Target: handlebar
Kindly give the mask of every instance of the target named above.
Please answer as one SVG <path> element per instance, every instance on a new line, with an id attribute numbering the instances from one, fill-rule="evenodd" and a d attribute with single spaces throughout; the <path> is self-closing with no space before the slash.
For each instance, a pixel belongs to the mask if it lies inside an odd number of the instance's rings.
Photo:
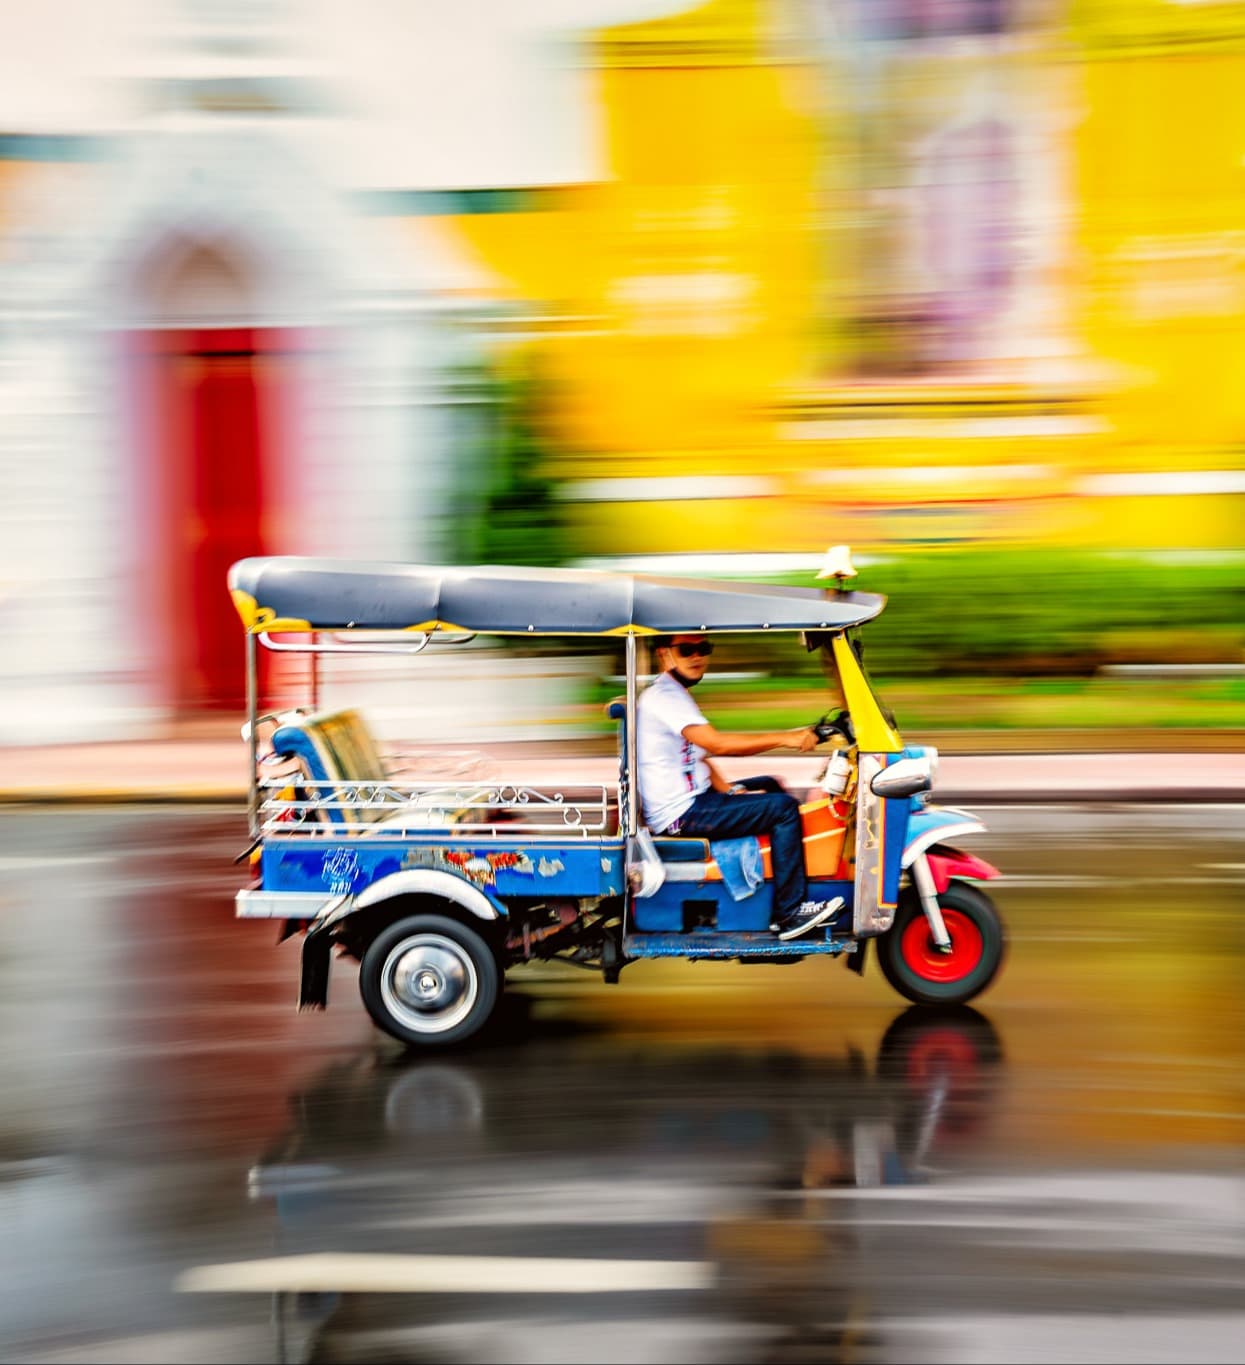
<path id="1" fill-rule="evenodd" d="M 833 716 L 827 712 L 811 726 L 817 736 L 818 742 L 823 743 L 837 736 L 842 738 L 850 746 L 857 744 L 849 712 L 843 709 Z"/>

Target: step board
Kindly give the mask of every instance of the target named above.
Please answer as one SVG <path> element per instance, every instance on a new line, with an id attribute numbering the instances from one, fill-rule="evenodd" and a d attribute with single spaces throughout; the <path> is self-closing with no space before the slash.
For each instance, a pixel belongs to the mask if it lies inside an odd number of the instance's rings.
<path id="1" fill-rule="evenodd" d="M 762 960 L 820 955 L 834 955 L 854 951 L 858 945 L 855 938 L 830 938 L 830 932 L 823 929 L 785 942 L 770 932 L 732 931 L 704 931 L 693 933 L 650 932 L 627 934 L 623 941 L 623 951 L 626 958 L 646 958 L 669 957 L 719 959 L 741 958 Z"/>

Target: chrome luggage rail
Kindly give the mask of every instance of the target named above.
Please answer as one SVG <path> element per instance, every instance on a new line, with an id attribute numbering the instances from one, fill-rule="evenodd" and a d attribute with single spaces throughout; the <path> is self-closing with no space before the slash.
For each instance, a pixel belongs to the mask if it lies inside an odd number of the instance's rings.
<path id="1" fill-rule="evenodd" d="M 259 829 L 264 837 L 324 837 L 332 835 L 390 837 L 450 828 L 474 838 L 525 835 L 600 837 L 617 832 L 617 793 L 604 784 L 580 785 L 564 790 L 512 784 L 462 780 L 447 782 L 310 781 L 297 776 L 269 779 L 260 784 Z"/>

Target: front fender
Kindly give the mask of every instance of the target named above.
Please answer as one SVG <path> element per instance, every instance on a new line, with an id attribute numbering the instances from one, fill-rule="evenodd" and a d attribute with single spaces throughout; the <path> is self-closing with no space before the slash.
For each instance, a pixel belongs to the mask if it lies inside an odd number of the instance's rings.
<path id="1" fill-rule="evenodd" d="M 988 880 L 1000 877 L 1001 873 L 992 865 L 980 858 L 949 846 L 937 845 L 938 852 L 930 851 L 926 857 L 936 892 L 941 895 L 955 877 L 973 880 Z"/>
<path id="2" fill-rule="evenodd" d="M 969 812 L 950 807 L 922 806 L 913 810 L 909 818 L 906 841 L 901 866 L 910 867 L 917 857 L 933 845 L 961 835 L 985 832 L 985 825 Z"/>

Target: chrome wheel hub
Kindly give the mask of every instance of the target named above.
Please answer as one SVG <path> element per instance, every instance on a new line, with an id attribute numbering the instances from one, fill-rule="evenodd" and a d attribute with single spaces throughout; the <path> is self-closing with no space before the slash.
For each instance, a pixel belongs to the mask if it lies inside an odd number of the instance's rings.
<path id="1" fill-rule="evenodd" d="M 387 955 L 381 977 L 381 994 L 387 1008 L 396 1020 L 415 1031 L 434 1033 L 452 1028 L 469 1013 L 478 995 L 479 985 L 476 970 L 467 951 L 453 940 L 436 933 L 414 934 L 397 944 Z"/>

